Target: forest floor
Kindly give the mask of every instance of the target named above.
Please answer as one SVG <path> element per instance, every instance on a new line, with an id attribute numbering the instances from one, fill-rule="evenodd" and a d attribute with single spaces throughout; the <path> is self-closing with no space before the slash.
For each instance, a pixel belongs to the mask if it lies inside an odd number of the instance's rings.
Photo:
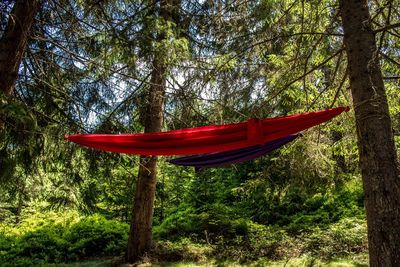
<path id="1" fill-rule="evenodd" d="M 322 229 L 313 223 L 308 223 L 308 231 L 297 235 L 293 235 L 278 227 L 269 227 L 246 221 L 239 225 L 246 225 L 245 231 L 226 223 L 219 223 L 220 229 L 231 229 L 225 236 L 214 237 L 213 243 L 207 243 L 198 236 L 195 241 L 187 237 L 172 241 L 168 240 L 157 240 L 154 244 L 154 248 L 142 264 L 135 266 L 144 267 L 153 266 L 157 267 L 212 266 L 356 266 L 368 266 L 366 227 L 365 218 L 343 218 L 337 222 L 329 224 Z M 0 266 L 17 266 L 102 267 L 134 267 L 123 263 L 128 236 L 128 224 L 107 218 L 98 214 L 80 217 L 74 213 L 51 213 L 47 212 L 36 216 L 26 216 L 19 224 L 5 223 L 0 224 Z"/>
<path id="2" fill-rule="evenodd" d="M 330 261 L 322 261 L 315 258 L 305 256 L 298 258 L 292 258 L 287 260 L 273 261 L 265 259 L 261 259 L 255 262 L 242 264 L 234 261 L 227 261 L 223 262 L 213 259 L 209 259 L 207 262 L 203 261 L 197 262 L 189 261 L 167 262 L 158 262 L 156 263 L 148 262 L 137 265 L 124 264 L 120 265 L 116 264 L 115 259 L 94 259 L 89 261 L 64 264 L 53 264 L 48 266 L 55 267 L 113 267 L 117 266 L 124 267 L 131 267 L 135 266 L 140 267 L 223 267 L 221 266 L 230 267 L 240 267 L 244 266 L 257 267 L 267 266 L 276 267 L 299 267 L 303 266 L 334 267 L 359 267 L 368 266 L 368 254 L 358 254 L 351 257 L 334 259 Z"/>

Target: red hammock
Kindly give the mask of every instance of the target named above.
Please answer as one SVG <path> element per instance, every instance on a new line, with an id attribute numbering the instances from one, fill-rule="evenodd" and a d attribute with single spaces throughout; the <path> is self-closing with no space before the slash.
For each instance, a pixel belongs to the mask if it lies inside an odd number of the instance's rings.
<path id="1" fill-rule="evenodd" d="M 200 154 L 233 150 L 265 143 L 271 141 L 296 133 L 329 120 L 345 111 L 349 111 L 349 107 L 340 107 L 319 111 L 261 120 L 255 119 L 251 119 L 247 122 L 232 124 L 207 126 L 162 132 L 134 134 L 76 134 L 64 137 L 67 139 L 80 145 L 106 151 L 130 154 L 151 155 L 187 155 Z"/>

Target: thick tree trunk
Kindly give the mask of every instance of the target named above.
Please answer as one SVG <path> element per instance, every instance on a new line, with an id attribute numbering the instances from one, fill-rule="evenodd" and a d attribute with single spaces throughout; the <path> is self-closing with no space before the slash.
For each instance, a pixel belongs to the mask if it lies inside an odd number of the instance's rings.
<path id="1" fill-rule="evenodd" d="M 0 90 L 5 96 L 9 96 L 13 93 L 18 74 L 19 67 L 28 39 L 29 33 L 33 23 L 36 14 L 39 8 L 39 0 L 17 0 L 9 17 L 6 29 L 0 41 Z M 0 115 L 0 130 L 4 128 L 4 118 Z"/>
<path id="2" fill-rule="evenodd" d="M 130 233 L 128 243 L 127 261 L 132 263 L 137 261 L 147 253 L 152 248 L 152 226 L 156 185 L 156 173 L 157 157 L 148 157 L 142 156 L 140 160 L 140 165 L 136 188 Z M 156 54 L 154 56 L 153 65 L 147 111 L 145 117 L 144 128 L 146 132 L 157 132 L 161 131 L 163 121 L 165 89 L 167 72 L 168 67 L 165 58 Z M 176 22 L 174 16 L 178 10 L 179 0 L 160 0 L 159 15 L 164 21 L 171 21 Z M 158 43 L 162 41 L 166 38 L 165 34 L 160 33 L 157 38 Z"/>
<path id="3" fill-rule="evenodd" d="M 348 57 L 350 82 L 355 112 L 361 172 L 362 174 L 367 216 L 370 262 L 370 266 L 400 266 L 400 188 L 399 169 L 385 90 L 379 63 L 378 53 L 375 40 L 375 35 L 371 27 L 370 18 L 367 0 L 341 0 L 340 4 L 344 33 L 344 40 Z"/>

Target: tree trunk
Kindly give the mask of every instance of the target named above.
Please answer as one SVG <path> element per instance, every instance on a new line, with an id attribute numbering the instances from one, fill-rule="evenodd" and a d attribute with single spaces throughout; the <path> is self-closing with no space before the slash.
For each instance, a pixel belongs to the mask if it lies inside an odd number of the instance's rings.
<path id="1" fill-rule="evenodd" d="M 346 161 L 344 156 L 342 155 L 336 155 L 334 152 L 332 156 L 332 157 L 334 160 L 337 167 L 335 170 L 335 174 L 338 175 L 341 173 L 347 173 L 348 171 Z M 333 143 L 339 142 L 339 141 L 343 139 L 343 135 L 341 132 L 334 130 L 332 130 L 331 133 L 331 139 Z"/>
<path id="2" fill-rule="evenodd" d="M 399 169 L 385 90 L 379 63 L 378 53 L 375 40 L 375 35 L 371 27 L 370 18 L 367 0 L 341 0 L 340 4 L 344 33 L 344 38 L 348 59 L 351 89 L 355 113 L 361 172 L 363 181 L 367 218 L 370 262 L 370 266 L 400 266 L 400 190 Z"/>
<path id="3" fill-rule="evenodd" d="M 22 180 L 21 176 L 19 179 L 18 177 L 18 184 L 17 188 L 18 198 L 17 206 L 15 214 L 15 218 L 16 218 L 15 222 L 18 224 L 20 221 L 22 211 L 24 204 L 25 189 L 25 185 L 23 181 L 20 180 Z"/>
<path id="4" fill-rule="evenodd" d="M 140 164 L 136 188 L 128 245 L 127 261 L 132 263 L 136 262 L 148 252 L 149 252 L 152 246 L 152 226 L 155 194 L 156 190 L 156 173 L 157 157 L 153 156 L 142 156 L 140 160 Z M 147 111 L 145 115 L 144 128 L 144 132 L 157 132 L 161 131 L 163 121 L 164 109 L 165 88 L 166 84 L 167 68 L 166 60 L 162 56 L 155 54 L 154 56 L 150 87 L 147 106 Z M 177 0 L 160 0 L 159 15 L 164 21 L 174 21 L 173 16 L 177 9 L 178 4 Z M 157 37 L 157 41 L 160 42 L 166 38 L 165 34 L 161 33 Z"/>
<path id="5" fill-rule="evenodd" d="M 156 184 L 156 172 L 157 156 L 147 157 L 143 155 L 140 159 L 140 164 L 136 188 L 133 211 L 129 238 L 128 243 L 128 251 L 127 258 L 128 262 L 136 262 L 147 252 L 151 249 L 152 243 L 152 225 Z M 166 68 L 163 63 L 155 59 L 154 62 L 154 67 L 151 80 L 149 100 L 149 105 L 145 120 L 145 132 L 160 132 L 163 121 L 164 101 L 166 77 Z"/>
<path id="6" fill-rule="evenodd" d="M 12 95 L 18 75 L 19 66 L 28 40 L 29 33 L 33 23 L 36 14 L 39 8 L 39 0 L 17 0 L 9 17 L 7 26 L 0 41 L 0 90 L 6 97 Z M 0 130 L 4 128 L 4 117 L 0 115 Z"/>

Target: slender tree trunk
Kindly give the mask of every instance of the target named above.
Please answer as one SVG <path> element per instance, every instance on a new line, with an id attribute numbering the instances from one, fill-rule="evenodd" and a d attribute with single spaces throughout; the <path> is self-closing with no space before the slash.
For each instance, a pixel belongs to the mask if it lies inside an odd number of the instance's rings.
<path id="1" fill-rule="evenodd" d="M 15 3 L 11 13 L 9 17 L 7 26 L 0 41 L 0 90 L 5 96 L 9 96 L 13 93 L 18 74 L 19 67 L 28 39 L 29 33 L 33 23 L 36 14 L 39 8 L 39 0 L 17 0 Z M 4 116 L 0 115 L 0 130 L 4 128 Z"/>
<path id="2" fill-rule="evenodd" d="M 335 174 L 338 175 L 341 173 L 345 173 L 348 172 L 348 171 L 345 158 L 343 155 L 336 155 L 334 152 L 332 156 L 332 157 L 334 160 L 337 167 L 335 170 Z M 343 139 L 343 135 L 341 132 L 334 130 L 331 133 L 331 139 L 333 143 L 338 142 Z"/>
<path id="3" fill-rule="evenodd" d="M 156 184 L 156 171 L 157 157 L 153 156 L 149 157 L 143 156 L 140 159 L 140 164 L 138 177 L 136 185 L 136 190 L 129 238 L 128 243 L 128 251 L 127 258 L 128 262 L 136 262 L 147 252 L 151 249 L 152 243 L 152 225 Z M 155 59 L 154 62 L 154 69 L 152 75 L 149 99 L 149 105 L 145 120 L 145 132 L 160 132 L 163 121 L 164 101 L 166 77 L 166 68 L 163 63 Z"/>
<path id="4" fill-rule="evenodd" d="M 23 178 L 19 178 L 18 181 L 18 199 L 17 208 L 15 213 L 16 223 L 18 224 L 20 221 L 22 211 L 24 203 L 25 189 L 25 185 L 23 181 L 20 180 Z"/>
<path id="5" fill-rule="evenodd" d="M 370 262 L 370 266 L 400 266 L 400 186 L 399 169 L 385 90 L 379 63 L 378 53 L 375 40 L 375 35 L 371 27 L 370 18 L 367 0 L 340 0 L 340 4 L 344 33 L 344 41 L 348 57 L 351 90 L 355 112 L 361 172 L 362 174 L 367 216 Z"/>
<path id="6" fill-rule="evenodd" d="M 148 252 L 149 252 L 152 246 L 152 226 L 156 185 L 156 175 L 157 157 L 153 156 L 142 156 L 140 160 L 140 164 L 136 188 L 132 218 L 128 243 L 127 262 L 136 262 Z M 164 57 L 156 54 L 154 57 L 147 111 L 145 116 L 144 127 L 144 132 L 157 132 L 161 131 L 163 120 L 165 91 L 167 71 L 168 66 Z M 173 16 L 178 3 L 177 0 L 160 0 L 159 15 L 164 21 L 174 21 Z M 160 42 L 166 38 L 165 34 L 161 33 L 157 37 L 157 41 Z"/>

